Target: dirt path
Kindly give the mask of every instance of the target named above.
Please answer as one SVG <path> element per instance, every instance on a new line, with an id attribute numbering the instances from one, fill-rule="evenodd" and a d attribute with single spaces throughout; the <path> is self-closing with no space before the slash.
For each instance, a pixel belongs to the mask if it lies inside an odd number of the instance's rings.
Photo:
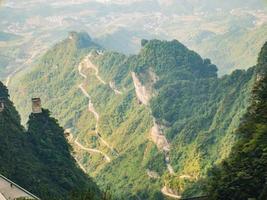
<path id="1" fill-rule="evenodd" d="M 98 124 L 100 116 L 99 115 L 95 108 L 93 102 L 92 104 L 91 98 L 87 91 L 86 90 L 83 85 L 83 83 L 82 82 L 79 86 L 80 89 L 84 95 L 85 96 L 88 98 L 88 111 L 92 113 L 94 116 L 96 120 L 95 128 L 95 132 L 98 137 L 103 144 L 107 147 L 116 155 L 118 155 L 118 154 L 110 144 L 105 140 L 102 137 L 99 133 L 98 130 Z M 95 69 L 95 75 L 99 81 L 103 84 L 106 84 L 106 82 L 102 80 L 100 76 L 98 74 L 98 70 L 96 66 L 91 63 L 90 58 L 91 55 L 90 54 L 83 59 L 85 60 L 82 60 L 78 67 L 79 74 L 84 78 L 87 79 L 87 75 L 82 72 L 83 67 Z"/>
<path id="2" fill-rule="evenodd" d="M 83 172 L 87 173 L 87 171 L 84 166 L 80 163 L 78 159 L 74 158 L 76 161 L 78 165 L 82 170 Z"/>
<path id="3" fill-rule="evenodd" d="M 98 153 L 102 155 L 103 155 L 103 156 L 106 160 L 107 162 L 111 162 L 111 161 L 110 157 L 101 151 L 96 149 L 84 147 L 83 145 L 78 142 L 78 137 L 77 137 L 74 142 L 79 148 L 90 153 Z"/>
<path id="4" fill-rule="evenodd" d="M 170 192 L 168 188 L 165 186 L 161 189 L 161 191 L 162 193 L 167 196 L 175 199 L 181 199 L 182 197 L 173 193 L 174 192 Z"/>
<path id="5" fill-rule="evenodd" d="M 90 99 L 91 97 L 90 96 L 85 89 L 84 90 L 83 84 L 81 84 L 78 86 L 80 90 L 81 90 L 84 95 L 85 96 Z"/>
<path id="6" fill-rule="evenodd" d="M 96 77 L 100 82 L 101 83 L 105 85 L 108 84 L 100 77 L 98 68 L 92 63 L 90 59 L 91 55 L 92 54 L 90 54 L 86 56 L 81 62 L 78 67 L 79 74 L 85 79 L 87 78 L 87 75 L 82 72 L 82 70 L 83 68 L 92 69 L 95 71 L 95 75 Z M 113 90 L 116 95 L 122 95 L 122 92 L 116 88 L 115 83 L 113 82 L 109 82 L 109 87 Z"/>
<path id="7" fill-rule="evenodd" d="M 80 70 L 78 71 L 81 71 L 83 67 L 87 68 L 88 69 L 93 69 L 95 71 L 95 75 L 98 80 L 103 84 L 105 85 L 106 83 L 99 75 L 99 71 L 97 67 L 92 63 L 90 59 L 91 55 L 90 53 L 89 55 L 85 57 L 85 59 L 81 62 L 79 66 Z M 87 76 L 85 74 L 81 75 L 85 78 L 87 78 Z"/>
<path id="8" fill-rule="evenodd" d="M 94 104 L 92 103 L 90 95 L 89 95 L 83 86 L 83 84 L 81 84 L 80 83 L 79 88 L 82 92 L 84 95 L 85 96 L 89 99 L 88 107 L 88 111 L 92 113 L 96 119 L 97 123 L 99 120 L 99 115 L 96 111 L 94 107 Z M 96 127 L 97 129 L 97 125 L 96 123 Z"/>
<path id="9" fill-rule="evenodd" d="M 80 143 L 78 141 L 78 136 L 74 141 L 74 137 L 72 133 L 71 134 L 71 129 L 66 129 L 65 132 L 66 134 L 67 132 L 68 136 L 67 138 L 70 143 L 74 143 L 78 148 L 88 152 L 91 153 L 96 153 L 100 154 L 105 158 L 107 162 L 110 162 L 111 161 L 110 157 L 103 152 L 97 149 L 89 148 L 88 148 L 84 146 Z M 78 161 L 76 158 L 75 158 L 78 164 L 82 166 Z M 81 167 L 83 170 L 84 168 L 83 166 L 83 168 Z"/>
<path id="10" fill-rule="evenodd" d="M 117 89 L 114 82 L 109 82 L 109 85 L 112 90 L 113 90 L 116 95 L 122 95 L 122 92 Z"/>

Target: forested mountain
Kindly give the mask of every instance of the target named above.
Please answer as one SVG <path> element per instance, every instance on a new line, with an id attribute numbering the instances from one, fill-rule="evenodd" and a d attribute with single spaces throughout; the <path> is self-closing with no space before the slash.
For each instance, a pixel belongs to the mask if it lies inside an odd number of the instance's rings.
<path id="1" fill-rule="evenodd" d="M 266 37 L 266 25 L 267 21 L 266 6 L 266 0 L 178 0 L 74 0 L 46 0 L 27 0 L 21 1 L 15 0 L 4 1 L 1 6 L 0 19 L 0 51 L 0 80 L 4 81 L 18 71 L 32 65 L 35 60 L 60 40 L 64 39 L 67 30 L 87 30 L 103 47 L 127 54 L 137 54 L 140 49 L 139 41 L 143 38 L 150 39 L 162 39 L 166 40 L 177 39 L 204 57 L 210 57 L 217 65 L 221 74 L 229 73 L 238 68 L 246 68 L 256 64 L 256 56 Z M 209 33 L 209 38 L 191 45 L 191 41 L 200 38 L 204 33 Z M 262 33 L 258 35 L 258 29 L 263 29 Z"/>
<path id="2" fill-rule="evenodd" d="M 236 26 L 236 23 L 232 23 L 230 31 L 224 34 L 220 35 L 215 35 L 210 32 L 203 32 L 196 36 L 193 41 L 189 42 L 190 46 L 194 47 L 194 49 L 202 55 L 207 56 L 213 60 L 216 64 L 220 66 L 220 74 L 224 74 L 229 73 L 236 69 L 246 69 L 251 66 L 257 63 L 257 56 L 261 48 L 267 39 L 267 24 L 251 29 L 246 29 Z"/>
<path id="3" fill-rule="evenodd" d="M 95 177 L 97 182 L 103 189 L 110 188 L 115 199 L 164 199 L 164 195 L 172 194 L 178 197 L 186 190 L 185 196 L 194 196 L 202 194 L 201 181 L 206 176 L 208 171 L 214 164 L 219 163 L 228 156 L 236 139 L 235 131 L 240 125 L 241 120 L 249 107 L 253 87 L 256 77 L 255 67 L 246 70 L 236 70 L 232 74 L 217 78 L 217 67 L 208 59 L 203 59 L 195 52 L 189 49 L 178 41 L 142 40 L 142 49 L 137 55 L 127 56 L 119 53 L 103 50 L 87 36 L 76 33 L 72 33 L 69 38 L 56 45 L 45 54 L 33 68 L 14 77 L 10 86 L 12 97 L 24 120 L 30 104 L 23 96 L 39 96 L 55 117 L 59 119 L 69 134 L 69 140 L 74 149 L 76 158 L 89 174 Z M 80 45 L 81 38 L 87 38 L 84 45 Z"/>
<path id="4" fill-rule="evenodd" d="M 84 194 L 90 196 L 90 199 L 100 199 L 101 194 L 98 188 L 94 182 L 77 166 L 76 162 L 72 156 L 72 149 L 65 139 L 63 130 L 55 119 L 51 117 L 48 110 L 44 110 L 40 113 L 31 113 L 28 123 L 28 128 L 26 131 L 20 123 L 20 117 L 13 104 L 9 99 L 7 88 L 0 82 L 0 96 L 1 100 L 0 121 L 0 173 L 9 178 L 23 187 L 45 200 L 58 199 L 73 199 L 72 195 L 78 196 Z M 80 195 L 74 195 L 79 191 Z"/>
<path id="5" fill-rule="evenodd" d="M 261 200 L 265 200 L 267 196 L 267 119 L 267 94 L 267 42 L 262 49 L 258 59 L 258 64 L 256 68 L 258 75 L 257 81 L 253 88 L 253 100 L 249 109 L 236 133 L 238 140 L 228 158 L 222 162 L 219 166 L 213 168 L 210 173 L 210 177 L 208 181 L 209 186 L 208 189 L 211 199 L 221 199 L 225 200 L 229 199 L 241 200 L 251 198 L 255 198 Z"/>

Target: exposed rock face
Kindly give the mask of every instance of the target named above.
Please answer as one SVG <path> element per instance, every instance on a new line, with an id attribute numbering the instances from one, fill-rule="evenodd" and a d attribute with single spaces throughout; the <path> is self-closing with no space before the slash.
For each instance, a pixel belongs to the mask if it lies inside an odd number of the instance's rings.
<path id="1" fill-rule="evenodd" d="M 150 96 L 149 92 L 144 85 L 143 86 L 141 82 L 138 78 L 135 72 L 132 72 L 132 77 L 135 88 L 136 94 L 138 99 L 142 104 L 147 105 L 148 105 L 149 102 L 151 98 L 151 94 Z"/>
<path id="2" fill-rule="evenodd" d="M 170 146 L 160 127 L 156 122 L 154 119 L 154 125 L 151 130 L 150 135 L 153 142 L 157 145 L 158 149 L 166 151 L 169 151 L 170 150 Z"/>
<path id="3" fill-rule="evenodd" d="M 171 189 L 166 186 L 164 186 L 161 191 L 163 194 L 174 199 L 181 199 L 182 197 L 178 194 L 177 193 L 177 192 Z"/>
<path id="4" fill-rule="evenodd" d="M 69 32 L 69 34 L 68 39 L 73 42 L 76 46 L 76 47 L 81 48 L 86 48 L 92 45 L 99 46 L 95 44 L 87 33 L 83 32 L 78 32 L 80 33 L 73 31 Z"/>
<path id="5" fill-rule="evenodd" d="M 256 79 L 257 82 L 261 82 L 259 81 L 263 80 L 264 76 L 263 74 L 257 74 Z"/>

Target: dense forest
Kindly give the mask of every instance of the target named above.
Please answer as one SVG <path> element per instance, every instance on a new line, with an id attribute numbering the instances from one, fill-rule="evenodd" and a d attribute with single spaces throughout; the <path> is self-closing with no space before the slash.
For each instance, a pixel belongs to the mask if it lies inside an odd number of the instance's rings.
<path id="1" fill-rule="evenodd" d="M 253 94 L 252 103 L 243 119 L 241 124 L 235 134 L 238 136 L 238 141 L 234 146 L 231 153 L 228 158 L 224 160 L 221 164 L 213 168 L 210 172 L 210 176 L 208 180 L 208 188 L 210 199 L 216 199 L 226 200 L 231 199 L 240 200 L 252 198 L 261 200 L 265 200 L 267 196 L 267 114 L 267 55 L 267 44 L 266 42 L 259 55 L 258 62 L 256 68 L 258 75 L 257 81 L 253 88 Z"/>
<path id="2" fill-rule="evenodd" d="M 79 199 L 78 196 L 87 195 L 89 199 L 100 199 L 101 193 L 95 183 L 77 166 L 76 162 L 72 156 L 72 149 L 64 137 L 64 131 L 55 118 L 51 117 L 48 110 L 43 110 L 42 113 L 32 113 L 29 118 L 27 131 L 23 128 L 20 122 L 20 117 L 13 104 L 10 100 L 7 88 L 0 81 L 0 86 L 1 108 L 3 108 L 0 113 L 0 133 L 1 137 L 0 144 L 0 173 L 7 177 L 38 196 L 42 199 L 46 200 L 57 199 Z M 78 191 L 80 195 L 73 195 L 77 193 Z"/>

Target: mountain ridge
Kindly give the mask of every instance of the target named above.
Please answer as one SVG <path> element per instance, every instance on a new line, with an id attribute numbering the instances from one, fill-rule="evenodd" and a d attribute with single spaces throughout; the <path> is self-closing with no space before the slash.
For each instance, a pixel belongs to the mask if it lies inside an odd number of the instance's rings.
<path id="1" fill-rule="evenodd" d="M 32 71 L 20 77 L 11 84 L 12 98 L 18 106 L 21 113 L 25 113 L 26 104 L 20 97 L 22 91 L 28 95 L 41 96 L 46 106 L 53 110 L 53 115 L 59 118 L 65 129 L 72 128 L 73 134 L 85 147 L 100 149 L 112 159 L 110 163 L 105 162 L 103 157 L 79 150 L 74 146 L 76 157 L 90 174 L 95 177 L 101 188 L 110 187 L 114 193 L 114 198 L 126 198 L 134 199 L 137 194 L 140 198 L 153 199 L 164 199 L 160 189 L 164 187 L 170 190 L 176 188 L 175 193 L 180 194 L 187 188 L 206 176 L 209 168 L 215 163 L 219 162 L 228 156 L 236 139 L 233 133 L 238 126 L 250 103 L 250 97 L 255 77 L 255 67 L 248 70 L 237 70 L 230 75 L 218 78 L 216 66 L 208 59 L 203 59 L 196 53 L 190 50 L 177 41 L 165 41 L 154 40 L 143 43 L 143 47 L 139 54 L 130 56 L 104 50 L 100 52 L 95 48 L 74 49 L 70 46 L 64 50 L 55 48 L 45 55 Z M 170 146 L 170 150 L 165 152 L 158 148 L 154 139 L 150 137 L 153 126 L 157 137 L 165 137 Z M 98 128 L 95 128 L 96 120 L 93 114 L 88 112 L 88 99 L 79 88 L 81 84 L 93 103 L 96 111 L 99 115 Z M 137 96 L 138 86 L 145 93 L 152 92 L 144 104 Z M 83 77 L 79 72 L 79 67 L 86 57 L 97 71 L 91 67 L 82 69 Z M 117 155 L 103 143 L 102 138 L 117 151 Z M 122 94 L 116 94 L 110 85 L 115 86 Z M 199 185 L 191 190 L 201 194 Z M 155 179 L 149 175 L 156 173 L 160 178 Z M 193 177 L 189 179 L 183 179 L 179 177 Z M 16 82 L 22 82 L 19 86 Z"/>
<path id="2" fill-rule="evenodd" d="M 236 132 L 239 138 L 238 142 L 234 146 L 231 153 L 228 158 L 218 165 L 213 167 L 208 178 L 208 191 L 211 199 L 235 199 L 239 200 L 253 197 L 262 200 L 266 198 L 267 191 L 266 182 L 266 169 L 267 165 L 266 148 L 267 141 L 266 134 L 266 102 L 267 64 L 267 43 L 265 43 L 258 57 L 257 72 L 257 79 L 253 88 L 253 100 L 240 126 Z"/>

